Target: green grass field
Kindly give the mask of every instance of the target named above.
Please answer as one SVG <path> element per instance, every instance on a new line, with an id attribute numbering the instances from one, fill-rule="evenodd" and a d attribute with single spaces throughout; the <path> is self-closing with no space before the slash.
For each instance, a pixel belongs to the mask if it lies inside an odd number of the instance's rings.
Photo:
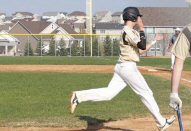
<path id="1" fill-rule="evenodd" d="M 0 115 L 0 122 L 1 126 L 46 126 L 54 126 L 77 127 L 87 126 L 87 121 L 92 124 L 96 124 L 100 122 L 103 122 L 111 120 L 117 120 L 125 118 L 132 116 L 143 116 L 148 115 L 148 112 L 137 96 L 134 94 L 130 88 L 127 88 L 121 92 L 118 96 L 111 101 L 107 102 L 96 102 L 98 103 L 89 102 L 80 104 L 77 109 L 75 114 L 69 114 L 69 94 L 74 90 L 78 90 L 94 88 L 103 87 L 107 86 L 108 82 L 111 80 L 112 74 L 95 74 L 51 73 L 0 73 Z M 170 81 L 164 80 L 160 78 L 147 75 L 145 77 L 153 91 L 156 99 L 160 106 L 162 114 L 169 114 L 170 108 L 168 108 L 169 100 L 170 85 Z M 183 113 L 190 113 L 191 105 L 190 97 L 191 95 L 191 89 L 181 87 L 181 98 L 183 99 L 184 107 Z"/>
<path id="2" fill-rule="evenodd" d="M 16 64 L 18 65 L 25 64 L 30 65 L 28 64 L 37 65 L 113 65 L 117 62 L 118 58 L 119 57 L 0 57 L 0 64 L 4 65 L 9 64 L 7 65 L 12 65 Z M 160 67 L 170 69 L 170 58 L 141 58 L 141 62 L 137 64 L 141 66 L 149 66 Z M 188 58 L 185 63 L 185 70 L 191 70 L 191 58 Z"/>

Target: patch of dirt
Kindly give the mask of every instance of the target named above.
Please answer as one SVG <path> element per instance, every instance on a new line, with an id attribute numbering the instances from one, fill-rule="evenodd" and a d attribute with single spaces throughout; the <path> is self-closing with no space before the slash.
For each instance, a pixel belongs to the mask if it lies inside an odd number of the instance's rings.
<path id="1" fill-rule="evenodd" d="M 0 65 L 0 72 L 63 72 L 80 73 L 112 73 L 114 69 L 114 66 L 112 65 Z"/>
<path id="2" fill-rule="evenodd" d="M 75 128 L 71 129 L 67 128 L 59 128 L 47 127 L 43 128 L 35 127 L 25 127 L 19 128 L 21 127 L 16 128 L 12 127 L 2 127 L 1 126 L 0 131 L 158 131 L 158 129 L 157 129 L 153 119 L 152 117 L 148 117 L 144 118 L 131 118 L 123 120 L 115 121 L 102 124 L 101 125 L 92 127 L 93 126 L 89 126 L 86 128 Z M 184 115 L 182 119 L 183 119 L 183 121 L 184 131 L 191 131 L 191 119 L 190 115 Z M 179 131 L 179 127 L 177 119 L 174 124 L 167 130 L 169 131 Z"/>
<path id="3" fill-rule="evenodd" d="M 65 73 L 63 72 L 70 73 L 113 73 L 114 67 L 114 65 L 0 65 L 0 72 L 60 72 Z M 165 79 L 170 80 L 171 78 L 171 74 L 170 70 L 162 69 L 164 68 L 146 67 L 139 67 L 139 70 L 144 74 L 149 74 L 161 77 Z M 187 71 L 184 71 L 182 76 L 182 80 L 181 83 L 186 86 L 191 88 L 191 72 Z"/>

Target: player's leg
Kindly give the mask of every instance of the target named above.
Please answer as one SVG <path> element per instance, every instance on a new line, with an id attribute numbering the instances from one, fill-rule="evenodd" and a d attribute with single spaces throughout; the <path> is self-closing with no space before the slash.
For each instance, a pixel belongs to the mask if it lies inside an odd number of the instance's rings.
<path id="1" fill-rule="evenodd" d="M 156 123 L 160 126 L 158 127 L 162 127 L 166 125 L 166 120 L 160 113 L 159 108 L 154 98 L 153 94 L 151 90 L 148 86 L 145 80 L 138 70 L 135 63 L 135 65 L 131 65 L 131 68 L 129 67 L 123 69 L 121 74 L 122 78 L 126 81 L 126 83 L 130 85 L 134 92 L 140 96 L 142 101 L 149 110 L 155 119 Z M 174 121 L 174 118 L 173 118 L 169 120 L 169 123 Z M 129 72 L 130 73 L 125 73 L 125 72 Z"/>
<path id="2" fill-rule="evenodd" d="M 87 101 L 105 101 L 110 100 L 117 95 L 120 91 L 126 87 L 126 84 L 120 77 L 117 73 L 114 73 L 114 75 L 108 86 L 109 87 L 94 89 L 79 91 L 75 91 L 76 95 L 78 99 L 79 103 Z"/>
<path id="3" fill-rule="evenodd" d="M 123 79 L 119 76 L 117 72 L 118 72 L 117 66 L 116 65 L 115 72 L 112 79 L 109 84 L 108 87 L 95 89 L 86 90 L 78 91 L 74 91 L 71 99 L 71 106 L 74 106 L 70 108 L 72 113 L 75 109 L 76 105 L 82 102 L 91 101 L 106 101 L 110 100 L 115 97 L 118 93 L 126 87 L 126 84 Z"/>

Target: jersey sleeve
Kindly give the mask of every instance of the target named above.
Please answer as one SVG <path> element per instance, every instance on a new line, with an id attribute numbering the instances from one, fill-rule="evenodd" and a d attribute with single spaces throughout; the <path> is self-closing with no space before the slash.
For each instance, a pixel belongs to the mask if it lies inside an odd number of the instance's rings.
<path id="1" fill-rule="evenodd" d="M 125 41 L 129 43 L 127 44 L 137 47 L 137 45 L 140 41 L 140 37 L 139 34 L 136 34 L 134 33 L 130 30 L 126 31 L 124 32 L 126 32 Z"/>
<path id="2" fill-rule="evenodd" d="M 184 33 L 181 33 L 178 37 L 174 45 L 173 44 L 172 52 L 176 57 L 180 59 L 185 60 L 186 58 L 189 54 L 190 47 L 190 43 Z"/>

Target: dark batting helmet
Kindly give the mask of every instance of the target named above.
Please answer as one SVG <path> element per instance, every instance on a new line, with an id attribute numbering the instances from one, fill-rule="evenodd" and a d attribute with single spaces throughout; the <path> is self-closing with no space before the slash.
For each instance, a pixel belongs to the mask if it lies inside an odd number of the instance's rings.
<path id="1" fill-rule="evenodd" d="M 128 21 L 136 22 L 139 15 L 141 18 L 142 16 L 139 11 L 138 8 L 134 7 L 128 7 L 124 9 L 123 14 L 123 20 L 125 21 L 130 20 Z"/>

